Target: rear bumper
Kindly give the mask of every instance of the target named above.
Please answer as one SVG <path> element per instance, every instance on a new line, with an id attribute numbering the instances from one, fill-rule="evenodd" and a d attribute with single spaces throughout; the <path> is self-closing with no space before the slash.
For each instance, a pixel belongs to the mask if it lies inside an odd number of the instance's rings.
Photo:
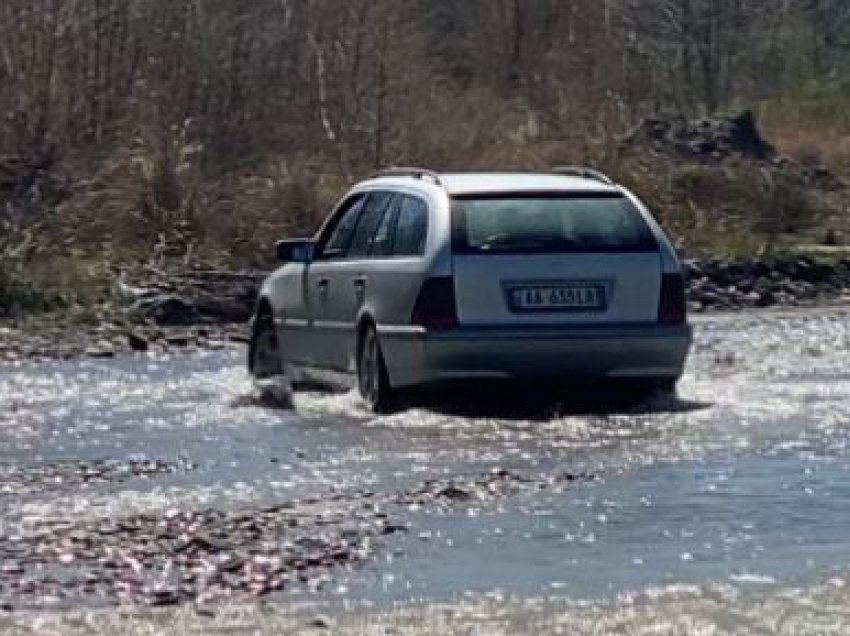
<path id="1" fill-rule="evenodd" d="M 473 379 L 522 379 L 572 377 L 595 378 L 680 378 L 693 339 L 690 326 L 670 327 L 653 325 L 623 326 L 613 326 L 554 328 L 465 328 L 442 332 L 431 332 L 417 328 L 379 328 L 383 352 L 393 387 L 402 387 L 450 380 Z"/>

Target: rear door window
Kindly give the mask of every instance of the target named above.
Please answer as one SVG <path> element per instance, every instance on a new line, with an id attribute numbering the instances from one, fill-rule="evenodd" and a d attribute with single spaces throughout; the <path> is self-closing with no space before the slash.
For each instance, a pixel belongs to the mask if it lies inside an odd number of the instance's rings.
<path id="1" fill-rule="evenodd" d="M 388 207 L 376 231 L 372 241 L 371 251 L 371 255 L 375 257 L 385 257 L 392 256 L 393 252 L 394 236 L 398 212 L 401 203 L 402 197 L 396 196 Z"/>
<path id="2" fill-rule="evenodd" d="M 394 195 L 389 192 L 373 192 L 368 195 L 357 223 L 347 256 L 352 257 L 363 256 L 369 254 L 372 242 L 378 228 L 391 205 Z"/>
<path id="3" fill-rule="evenodd" d="M 503 194 L 456 198 L 453 205 L 454 249 L 457 253 L 478 254 L 497 254 L 595 252 L 645 252 L 658 250 L 657 242 L 639 212 L 627 197 L 618 194 L 574 193 L 544 193 L 540 194 Z"/>
<path id="4" fill-rule="evenodd" d="M 403 195 L 398 211 L 393 243 L 393 254 L 397 256 L 412 256 L 424 254 L 428 228 L 428 211 L 427 202 L 417 197 Z"/>

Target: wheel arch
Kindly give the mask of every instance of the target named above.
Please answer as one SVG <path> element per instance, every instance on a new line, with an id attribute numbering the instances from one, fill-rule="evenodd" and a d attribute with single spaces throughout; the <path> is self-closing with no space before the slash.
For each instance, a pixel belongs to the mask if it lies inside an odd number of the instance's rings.
<path id="1" fill-rule="evenodd" d="M 251 321 L 250 339 L 249 339 L 247 355 L 247 365 L 249 373 L 253 374 L 255 370 L 254 366 L 257 332 L 258 325 L 262 325 L 264 321 L 269 321 L 274 329 L 274 311 L 270 300 L 265 296 L 260 296 L 257 301 L 254 315 Z"/>
<path id="2" fill-rule="evenodd" d="M 362 350 L 365 332 L 368 327 L 374 328 L 377 335 L 378 329 L 378 322 L 374 315 L 368 308 L 363 308 L 358 316 L 356 321 L 354 345 L 351 358 L 352 362 L 352 368 L 356 375 L 358 368 L 358 363 Z M 384 361 L 385 370 L 387 374 L 390 386 L 393 386 L 393 374 L 386 357 L 386 350 L 381 346 L 381 354 Z"/>
<path id="3" fill-rule="evenodd" d="M 377 331 L 377 322 L 371 311 L 363 309 L 359 314 L 356 321 L 354 351 L 355 358 L 360 355 L 364 335 L 367 327 L 374 327 Z"/>
<path id="4" fill-rule="evenodd" d="M 256 304 L 255 315 L 255 320 L 262 316 L 274 317 L 274 310 L 270 299 L 265 295 L 259 297 Z"/>

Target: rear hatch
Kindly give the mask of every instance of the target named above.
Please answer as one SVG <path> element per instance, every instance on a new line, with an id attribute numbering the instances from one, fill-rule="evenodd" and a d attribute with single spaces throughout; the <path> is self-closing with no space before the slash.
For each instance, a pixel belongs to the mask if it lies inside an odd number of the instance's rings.
<path id="1" fill-rule="evenodd" d="M 640 213 L 628 198 L 616 192 L 546 192 L 481 194 L 453 197 L 453 266 L 458 318 L 462 326 L 551 325 L 558 324 L 590 325 L 657 322 L 662 280 L 662 263 L 658 244 Z"/>

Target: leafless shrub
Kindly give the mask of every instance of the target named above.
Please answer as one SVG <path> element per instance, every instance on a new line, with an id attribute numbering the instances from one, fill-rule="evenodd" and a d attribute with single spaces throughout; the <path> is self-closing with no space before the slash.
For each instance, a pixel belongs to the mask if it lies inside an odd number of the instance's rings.
<path id="1" fill-rule="evenodd" d="M 644 116 L 659 113 L 685 116 L 784 96 L 800 85 L 832 86 L 829 114 L 846 111 L 847 95 L 833 86 L 850 65 L 844 39 L 850 6 L 843 1 L 629 0 L 618 2 L 591 0 L 347 0 L 255 0 L 251 2 L 175 0 L 2 0 L 0 14 L 0 156 L 51 158 L 47 173 L 64 175 L 57 194 L 30 205 L 0 190 L 0 242 L 12 243 L 26 267 L 40 261 L 44 245 L 61 246 L 63 258 L 114 262 L 220 260 L 259 265 L 273 236 L 312 231 L 349 181 L 381 165 L 419 163 L 438 168 L 541 168 L 552 164 L 589 162 L 618 174 L 653 202 L 674 232 L 684 238 L 692 227 L 715 228 L 719 235 L 750 229 L 802 227 L 821 204 L 805 200 L 793 184 L 767 183 L 759 172 L 735 165 L 740 174 L 679 174 L 618 156 L 618 138 Z M 821 156 L 832 167 L 848 157 L 846 135 Z M 776 126 L 782 148 L 796 143 L 787 126 Z M 21 245 L 24 228 L 40 239 Z M 818 149 L 806 146 L 804 155 L 815 158 Z"/>

